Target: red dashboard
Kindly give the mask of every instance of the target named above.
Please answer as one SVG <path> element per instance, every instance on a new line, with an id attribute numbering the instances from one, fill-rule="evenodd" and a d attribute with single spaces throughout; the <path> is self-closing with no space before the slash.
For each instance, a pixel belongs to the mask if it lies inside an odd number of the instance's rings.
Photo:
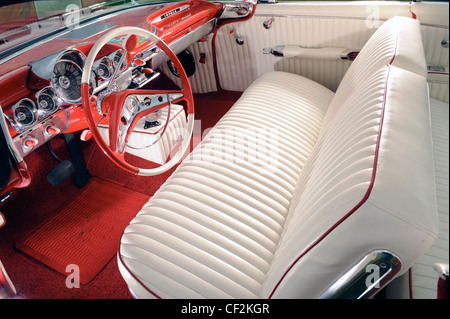
<path id="1" fill-rule="evenodd" d="M 108 15 L 78 29 L 67 32 L 61 36 L 51 38 L 31 48 L 10 57 L 0 65 L 0 103 L 10 139 L 15 166 L 8 185 L 0 193 L 4 193 L 14 187 L 23 187 L 28 185 L 30 181 L 23 158 L 35 149 L 60 133 L 68 133 L 88 129 L 86 118 L 81 105 L 81 94 L 78 86 L 68 88 L 68 83 L 74 83 L 76 79 L 81 78 L 82 64 L 95 42 L 108 30 L 122 26 L 135 26 L 151 31 L 171 47 L 176 54 L 187 48 L 191 44 L 204 38 L 220 25 L 231 20 L 249 18 L 253 12 L 253 2 L 232 5 L 199 0 L 189 0 L 181 2 L 161 4 L 128 9 L 113 15 Z M 108 74 L 114 71 L 121 56 L 124 38 L 116 42 L 108 43 L 98 54 L 93 70 L 92 80 L 95 84 L 92 89 L 93 93 L 91 103 L 94 108 L 97 96 L 108 83 Z M 142 67 L 149 69 L 157 68 L 162 62 L 157 55 L 158 51 L 153 42 L 139 39 L 133 49 L 127 52 L 126 59 L 128 66 L 134 68 L 131 74 L 134 80 L 140 77 L 146 78 Z M 59 76 L 69 69 L 73 69 L 73 78 Z"/>

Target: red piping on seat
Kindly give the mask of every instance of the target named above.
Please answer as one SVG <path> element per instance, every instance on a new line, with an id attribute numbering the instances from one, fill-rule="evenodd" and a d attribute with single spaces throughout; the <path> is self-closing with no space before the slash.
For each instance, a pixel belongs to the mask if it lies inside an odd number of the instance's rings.
<path id="1" fill-rule="evenodd" d="M 119 248 L 118 258 L 119 256 L 120 261 L 125 268 L 126 268 L 128 272 L 131 276 L 132 277 L 146 290 L 156 298 L 158 299 L 162 299 L 161 297 L 152 291 L 137 278 L 130 270 L 125 264 L 123 260 Z"/>
<path id="2" fill-rule="evenodd" d="M 362 206 L 370 196 L 375 180 L 377 168 L 380 142 L 384 120 L 387 90 L 387 88 L 391 67 L 391 66 L 396 56 L 397 51 L 398 37 L 398 33 L 397 35 L 394 53 L 392 58 L 388 65 L 389 68 L 387 73 L 383 99 L 382 110 L 380 117 L 380 121 L 376 144 L 374 162 L 372 175 L 371 179 L 370 184 L 362 200 L 351 210 L 343 217 L 338 221 L 330 228 L 326 231 L 303 252 L 300 254 L 288 268 L 275 286 L 267 299 L 271 299 L 274 294 L 281 283 L 290 271 L 302 257 L 310 251 L 317 245 L 335 229 Z"/>

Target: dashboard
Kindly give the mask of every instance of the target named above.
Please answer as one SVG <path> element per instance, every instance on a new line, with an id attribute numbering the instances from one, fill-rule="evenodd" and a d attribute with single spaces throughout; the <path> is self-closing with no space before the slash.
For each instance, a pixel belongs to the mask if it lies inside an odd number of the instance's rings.
<path id="1" fill-rule="evenodd" d="M 204 39 L 222 24 L 239 19 L 249 18 L 254 11 L 255 1 L 229 2 L 212 2 L 200 0 L 189 0 L 184 2 L 158 4 L 126 9 L 111 16 L 100 17 L 86 24 L 34 44 L 28 48 L 6 57 L 2 56 L 0 60 L 0 91 L 8 93 L 0 95 L 0 120 L 1 128 L 9 145 L 9 149 L 16 165 L 23 162 L 25 156 L 59 134 L 85 130 L 88 126 L 81 104 L 81 83 L 82 71 L 89 51 L 102 34 L 113 28 L 121 26 L 136 26 L 149 30 L 165 42 L 177 55 L 198 40 Z M 167 56 L 151 41 L 139 37 L 135 51 L 124 53 L 124 44 L 127 38 L 123 37 L 112 40 L 103 47 L 96 58 L 90 76 L 91 103 L 101 112 L 98 101 L 115 86 L 114 90 L 120 90 L 143 87 L 154 78 L 159 67 L 167 61 Z M 22 167 L 21 171 L 27 170 Z"/>

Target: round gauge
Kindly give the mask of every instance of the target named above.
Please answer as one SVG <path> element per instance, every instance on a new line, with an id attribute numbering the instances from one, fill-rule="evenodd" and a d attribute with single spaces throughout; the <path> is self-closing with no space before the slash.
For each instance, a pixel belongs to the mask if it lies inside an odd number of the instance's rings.
<path id="1" fill-rule="evenodd" d="M 37 120 L 36 107 L 33 101 L 29 99 L 22 99 L 13 107 L 14 113 L 14 117 L 16 124 L 17 124 L 21 126 L 30 126 L 34 124 Z"/>
<path id="2" fill-rule="evenodd" d="M 68 60 L 61 60 L 55 63 L 53 70 L 51 82 L 53 87 L 60 98 L 69 103 L 81 103 L 81 84 L 82 70 L 80 66 L 72 61 Z"/>
<path id="3" fill-rule="evenodd" d="M 62 53 L 54 65 L 51 79 L 52 87 L 55 89 L 57 96 L 67 103 L 81 103 L 81 84 L 82 70 L 86 58 L 82 52 L 77 50 L 69 50 Z M 92 93 L 96 85 L 96 84 L 91 72 L 90 89 L 90 93 Z"/>
<path id="4" fill-rule="evenodd" d="M 41 110 L 47 113 L 51 113 L 51 112 L 55 111 L 58 106 L 56 99 L 56 93 L 53 88 L 47 87 L 40 91 L 39 96 L 38 94 L 37 102 L 39 110 Z"/>
<path id="5" fill-rule="evenodd" d="M 134 113 L 136 110 L 139 103 L 136 99 L 137 98 L 132 97 L 128 97 L 125 102 L 125 106 L 127 110 L 131 113 Z"/>
<path id="6" fill-rule="evenodd" d="M 112 75 L 113 73 L 112 62 L 109 58 L 105 57 L 103 58 L 102 58 L 97 68 L 97 73 L 101 78 L 105 80 L 109 79 Z"/>
<path id="7" fill-rule="evenodd" d="M 54 99 L 50 96 L 46 94 L 41 94 L 43 95 L 40 95 L 38 102 L 39 109 L 47 112 L 51 112 L 56 108 L 56 104 Z"/>
<path id="8" fill-rule="evenodd" d="M 113 60 L 113 64 L 114 68 L 117 68 L 121 58 L 124 52 L 123 50 L 118 50 L 115 54 Z M 127 65 L 127 63 L 126 56 L 123 60 L 122 64 L 120 68 L 120 70 L 122 70 L 126 69 Z"/>

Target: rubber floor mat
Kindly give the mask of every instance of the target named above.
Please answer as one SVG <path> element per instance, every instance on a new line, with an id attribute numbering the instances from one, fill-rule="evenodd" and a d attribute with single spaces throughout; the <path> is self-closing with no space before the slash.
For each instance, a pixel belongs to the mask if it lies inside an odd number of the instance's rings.
<path id="1" fill-rule="evenodd" d="M 90 282 L 117 253 L 122 232 L 131 220 L 148 200 L 149 196 L 128 189 L 118 184 L 94 177 L 89 182 L 78 194 L 73 200 L 61 208 L 40 225 L 16 242 L 16 247 L 27 254 L 66 276 L 70 276 L 75 279 L 79 273 L 79 282 L 83 284 Z"/>

